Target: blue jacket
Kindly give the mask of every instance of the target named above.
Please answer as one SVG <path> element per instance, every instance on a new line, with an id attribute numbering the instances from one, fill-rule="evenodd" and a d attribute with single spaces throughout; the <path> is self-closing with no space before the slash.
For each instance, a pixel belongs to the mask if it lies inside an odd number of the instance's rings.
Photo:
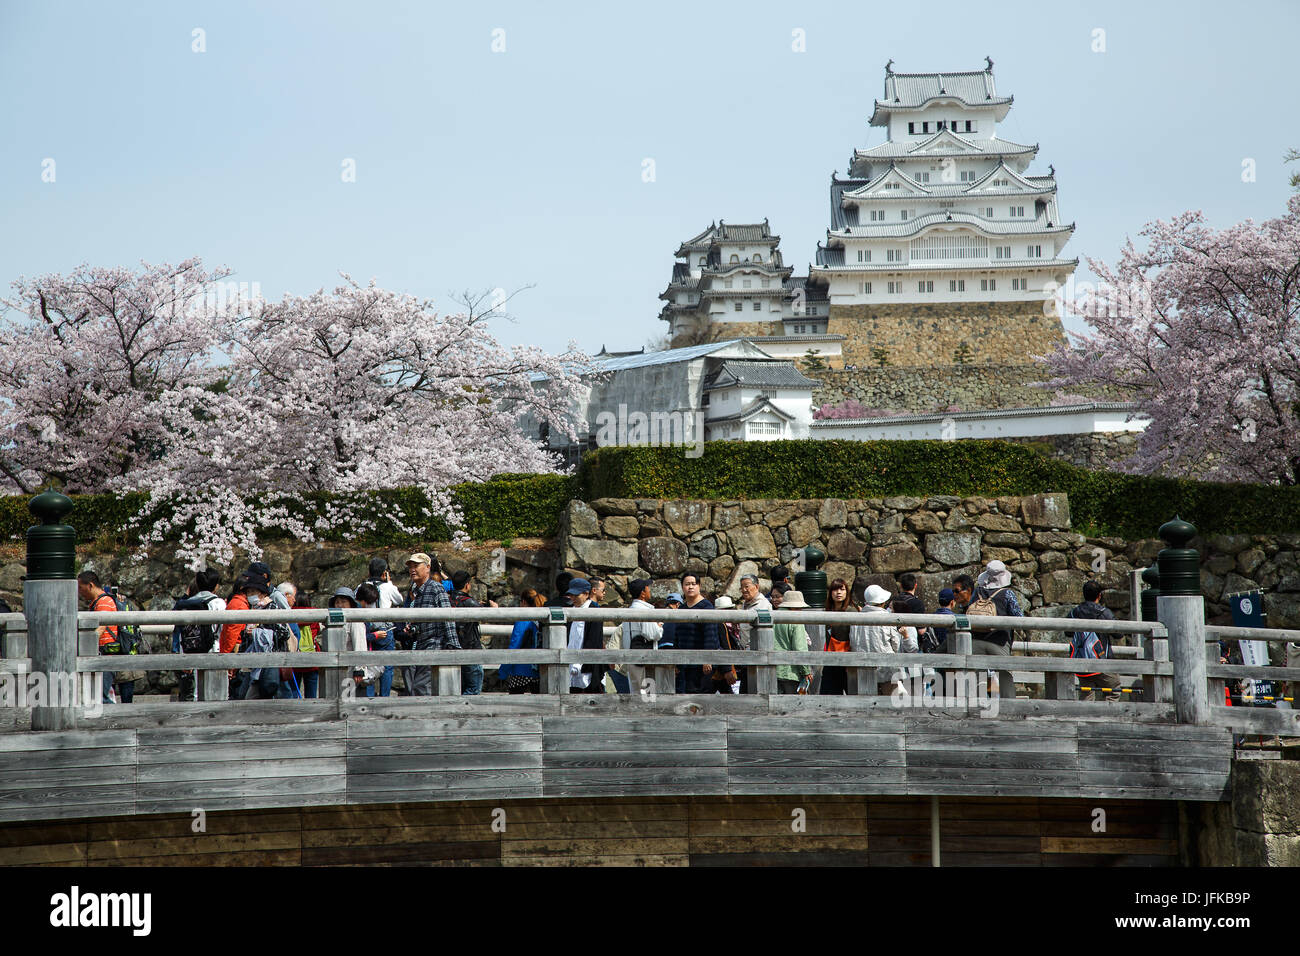
<path id="1" fill-rule="evenodd" d="M 519 621 L 514 626 L 509 644 L 510 649 L 537 649 L 539 645 L 540 630 L 536 621 Z M 538 670 L 535 665 L 519 664 L 512 664 L 508 663 L 500 666 L 498 673 L 499 679 L 504 682 L 512 677 L 519 676 L 530 678 L 538 678 Z"/>

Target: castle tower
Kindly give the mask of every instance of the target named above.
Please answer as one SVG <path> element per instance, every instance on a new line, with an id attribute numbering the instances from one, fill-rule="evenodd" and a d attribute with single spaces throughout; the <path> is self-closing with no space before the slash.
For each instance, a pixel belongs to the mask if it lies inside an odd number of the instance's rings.
<path id="1" fill-rule="evenodd" d="M 814 352 L 831 361 L 839 356 L 840 337 L 827 334 L 829 305 L 824 283 L 801 276 L 792 276 L 792 269 L 783 265 L 779 236 L 773 234 L 766 219 L 762 223 L 730 224 L 719 221 L 678 246 L 670 284 L 659 296 L 665 303 L 659 317 L 669 323 L 670 347 L 676 348 L 749 337 L 774 357 L 799 358 Z"/>
<path id="2" fill-rule="evenodd" d="M 830 333 L 844 334 L 843 362 L 867 366 L 878 348 L 894 366 L 947 365 L 962 359 L 977 364 L 1020 365 L 1065 341 L 1055 306 L 1055 290 L 1066 283 L 1079 260 L 1061 258 L 1075 225 L 1061 222 L 1054 173 L 1030 176 L 1027 171 L 1039 148 L 1001 139 L 996 131 L 1011 107 L 1013 97 L 997 95 L 991 61 L 979 72 L 903 74 L 886 67 L 884 97 L 876 101 L 869 125 L 886 128 L 884 144 L 854 151 L 846 178 L 831 175 L 831 220 L 825 245 L 819 245 L 808 279 L 828 284 Z"/>

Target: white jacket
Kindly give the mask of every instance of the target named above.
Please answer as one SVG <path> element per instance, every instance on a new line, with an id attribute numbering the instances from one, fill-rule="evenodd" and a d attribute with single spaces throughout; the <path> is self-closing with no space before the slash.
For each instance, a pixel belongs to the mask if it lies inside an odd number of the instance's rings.
<path id="1" fill-rule="evenodd" d="M 345 627 L 344 652 L 367 652 L 368 648 L 364 622 L 348 622 Z M 385 667 L 377 666 L 360 668 L 363 672 L 365 685 L 373 684 L 382 673 Z M 348 680 L 352 679 L 349 672 Z"/>
<path id="2" fill-rule="evenodd" d="M 905 639 L 897 627 L 890 625 L 858 625 L 850 628 L 850 642 L 853 650 L 874 653 L 899 653 Z M 884 609 L 868 605 L 863 608 L 863 612 L 880 614 L 891 613 Z M 916 648 L 916 637 L 914 629 L 911 638 L 911 647 Z"/>

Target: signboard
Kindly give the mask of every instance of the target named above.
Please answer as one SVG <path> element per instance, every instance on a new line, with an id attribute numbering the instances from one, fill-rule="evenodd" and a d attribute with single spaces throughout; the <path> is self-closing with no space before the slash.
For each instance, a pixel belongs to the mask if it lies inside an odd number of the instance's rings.
<path id="1" fill-rule="evenodd" d="M 340 626 L 344 625 L 344 614 L 342 609 L 329 609 L 327 622 L 329 626 Z"/>
<path id="2" fill-rule="evenodd" d="M 966 615 L 955 615 L 954 620 L 954 629 L 960 631 L 970 631 L 970 626 L 969 617 Z"/>
<path id="3" fill-rule="evenodd" d="M 554 607 L 556 608 L 550 608 L 550 624 L 564 624 L 566 620 L 565 612 L 564 608 Z"/>
<path id="4" fill-rule="evenodd" d="M 1261 590 L 1230 595 L 1229 599 L 1234 625 L 1238 627 L 1264 628 Z M 1269 662 L 1266 641 L 1239 640 L 1243 665 L 1251 666 L 1268 666 Z M 1253 679 L 1243 681 L 1244 692 L 1256 698 L 1255 703 L 1261 706 L 1272 706 L 1274 701 L 1261 699 L 1274 696 L 1274 685 L 1272 681 Z"/>
<path id="5" fill-rule="evenodd" d="M 762 609 L 758 609 L 756 612 L 757 616 L 757 626 L 768 627 L 772 626 L 772 620 L 771 611 Z"/>

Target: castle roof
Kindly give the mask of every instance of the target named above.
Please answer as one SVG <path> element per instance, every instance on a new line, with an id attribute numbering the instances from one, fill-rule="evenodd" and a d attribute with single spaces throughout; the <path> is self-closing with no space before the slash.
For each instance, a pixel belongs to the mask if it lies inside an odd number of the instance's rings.
<path id="1" fill-rule="evenodd" d="M 707 424 L 711 425 L 728 423 L 743 422 L 761 413 L 766 412 L 770 413 L 785 421 L 794 421 L 794 416 L 782 410 L 771 402 L 767 396 L 759 395 L 737 413 L 717 418 L 707 419 Z M 820 384 L 816 382 L 812 384 Z"/>
<path id="2" fill-rule="evenodd" d="M 1002 106 L 1001 112 L 1003 116 L 1014 98 L 997 96 L 990 59 L 987 69 L 980 71 L 949 73 L 894 73 L 887 64 L 883 98 L 875 101 L 870 124 L 876 126 L 887 125 L 890 113 L 924 108 L 928 104 L 937 100 L 952 100 L 971 107 Z"/>
<path id="3" fill-rule="evenodd" d="M 741 386 L 767 388 L 810 388 L 819 383 L 803 375 L 790 361 L 755 361 L 731 359 L 724 359 L 704 383 L 704 391 Z"/>
<path id="4" fill-rule="evenodd" d="M 995 239 L 1007 236 L 1036 235 L 1048 235 L 1074 232 L 1074 224 L 1047 225 L 1036 219 L 1008 221 L 991 220 L 971 213 L 949 210 L 941 210 L 896 223 L 876 223 L 865 225 L 845 225 L 828 233 L 829 240 L 847 236 L 861 238 L 914 238 L 924 231 L 934 226 L 967 225 L 986 237 Z"/>
<path id="5" fill-rule="evenodd" d="M 1009 155 L 1036 154 L 1039 148 L 1037 144 L 1028 145 L 1011 142 L 995 136 L 987 139 L 971 139 L 945 129 L 924 140 L 917 141 L 891 140 L 866 149 L 855 149 L 851 163 L 856 164 L 861 161 L 904 158 L 923 159 L 933 159 L 936 148 L 943 145 L 954 146 L 953 150 L 944 152 L 954 155 Z"/>
<path id="6" fill-rule="evenodd" d="M 769 245 L 774 245 L 780 241 L 780 237 L 771 233 L 767 219 L 759 223 L 727 224 L 721 221 L 714 223 L 697 235 L 683 242 L 675 253 L 676 257 L 683 257 L 697 251 L 706 251 L 716 242 L 763 242 Z"/>

